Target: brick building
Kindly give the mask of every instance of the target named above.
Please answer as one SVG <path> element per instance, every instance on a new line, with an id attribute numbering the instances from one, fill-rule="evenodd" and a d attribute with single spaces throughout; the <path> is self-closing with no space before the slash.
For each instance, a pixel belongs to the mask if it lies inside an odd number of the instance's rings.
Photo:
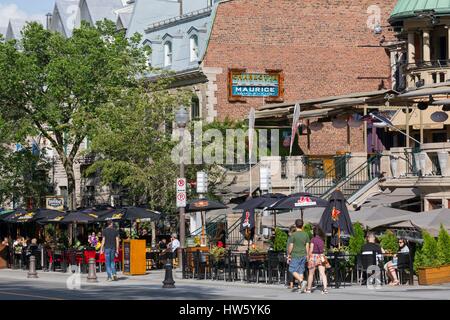
<path id="1" fill-rule="evenodd" d="M 251 107 L 257 108 L 265 104 L 303 100 L 390 88 L 390 56 L 380 44 L 380 38 L 366 25 L 371 16 L 367 9 L 375 2 L 371 1 L 271 1 L 231 0 L 221 2 L 218 6 L 214 23 L 206 52 L 202 62 L 203 67 L 217 69 L 216 78 L 217 89 L 215 93 L 217 103 L 214 108 L 220 121 L 226 118 L 239 119 L 246 118 Z M 280 70 L 284 78 L 284 97 L 275 102 L 262 98 L 246 98 L 244 102 L 230 102 L 228 92 L 228 70 L 233 68 L 242 69 L 250 73 L 264 73 L 268 70 Z M 331 154 L 347 148 L 346 129 L 334 129 L 329 122 L 321 131 L 313 132 L 310 153 L 315 154 Z M 365 152 L 362 128 L 351 128 L 351 151 Z M 382 20 L 380 24 L 385 24 L 394 5 L 393 1 L 385 0 L 376 2 L 379 7 Z M 390 38 L 392 34 L 384 32 L 383 36 Z"/>

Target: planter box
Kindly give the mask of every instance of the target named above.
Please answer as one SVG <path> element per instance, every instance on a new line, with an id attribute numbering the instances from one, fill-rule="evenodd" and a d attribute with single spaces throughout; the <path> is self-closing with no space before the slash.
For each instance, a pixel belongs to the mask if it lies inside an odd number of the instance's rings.
<path id="1" fill-rule="evenodd" d="M 437 284 L 450 283 L 450 265 L 445 266 L 436 268 L 427 268 L 419 269 L 418 271 L 419 285 L 428 285 Z"/>

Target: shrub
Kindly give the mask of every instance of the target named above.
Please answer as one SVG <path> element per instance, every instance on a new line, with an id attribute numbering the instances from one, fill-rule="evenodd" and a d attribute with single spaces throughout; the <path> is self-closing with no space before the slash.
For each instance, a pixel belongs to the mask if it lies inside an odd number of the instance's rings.
<path id="1" fill-rule="evenodd" d="M 415 270 L 420 268 L 439 267 L 440 265 L 438 255 L 438 247 L 437 242 L 434 237 L 429 234 L 428 232 L 424 231 L 423 234 L 423 239 L 424 241 L 422 246 L 416 253 L 415 257 L 414 266 Z"/>
<path id="2" fill-rule="evenodd" d="M 352 264 L 350 265 L 355 265 L 355 256 L 352 256 L 361 253 L 362 249 L 363 246 L 365 242 L 364 231 L 362 225 L 356 222 L 353 226 L 354 233 L 353 234 L 350 238 L 348 248 L 351 255 L 349 262 Z"/>
<path id="3" fill-rule="evenodd" d="M 276 228 L 275 231 L 275 236 L 272 244 L 273 250 L 279 252 L 283 251 L 284 252 L 286 250 L 288 237 L 287 233 L 280 229 L 281 228 Z"/>
<path id="4" fill-rule="evenodd" d="M 213 246 L 210 251 L 211 254 L 217 259 L 218 259 L 224 256 L 225 252 L 225 248 L 216 246 Z"/>
<path id="5" fill-rule="evenodd" d="M 398 243 L 398 239 L 392 231 L 388 230 L 380 237 L 381 241 L 380 242 L 381 246 L 386 252 L 391 253 L 397 253 L 399 249 Z"/>
<path id="6" fill-rule="evenodd" d="M 304 233 L 305 231 L 309 236 L 311 240 L 313 237 L 313 229 L 312 225 L 308 223 L 304 225 L 303 229 Z"/>
<path id="7" fill-rule="evenodd" d="M 443 226 L 442 224 L 441 224 L 437 242 L 438 256 L 438 258 L 440 265 L 449 265 L 450 263 L 450 236 L 447 231 Z"/>

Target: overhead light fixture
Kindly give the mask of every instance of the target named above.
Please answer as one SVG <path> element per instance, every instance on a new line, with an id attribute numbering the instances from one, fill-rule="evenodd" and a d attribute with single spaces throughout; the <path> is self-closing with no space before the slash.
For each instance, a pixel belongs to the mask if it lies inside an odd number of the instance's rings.
<path id="1" fill-rule="evenodd" d="M 419 110 L 426 110 L 428 107 L 429 106 L 428 102 L 424 101 L 422 101 L 418 103 L 417 106 Z"/>
<path id="2" fill-rule="evenodd" d="M 374 28 L 374 34 L 378 35 L 382 33 L 383 30 L 381 25 L 379 24 L 377 24 Z"/>

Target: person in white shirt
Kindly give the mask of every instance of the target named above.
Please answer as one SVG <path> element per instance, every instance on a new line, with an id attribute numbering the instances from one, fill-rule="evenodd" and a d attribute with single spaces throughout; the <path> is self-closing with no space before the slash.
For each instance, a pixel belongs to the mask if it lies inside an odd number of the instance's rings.
<path id="1" fill-rule="evenodd" d="M 176 252 L 176 250 L 180 247 L 180 243 L 178 239 L 176 234 L 172 234 L 171 237 L 171 241 L 168 246 L 171 250 L 172 253 Z"/>

